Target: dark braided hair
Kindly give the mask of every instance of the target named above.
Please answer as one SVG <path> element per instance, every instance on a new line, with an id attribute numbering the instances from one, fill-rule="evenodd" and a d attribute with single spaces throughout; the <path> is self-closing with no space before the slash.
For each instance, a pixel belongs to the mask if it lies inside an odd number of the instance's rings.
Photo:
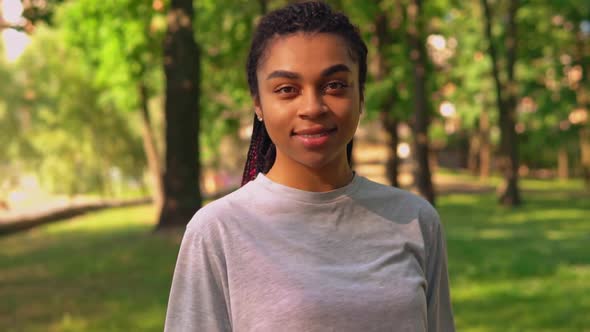
<path id="1" fill-rule="evenodd" d="M 253 98 L 259 98 L 258 83 L 256 73 L 257 69 L 261 62 L 268 45 L 275 37 L 289 35 L 297 32 L 314 33 L 331 33 L 341 36 L 347 43 L 351 57 L 359 65 L 359 88 L 362 101 L 367 69 L 367 48 L 360 35 L 359 29 L 350 23 L 348 17 L 341 13 L 335 12 L 325 3 L 313 1 L 293 4 L 271 12 L 261 19 L 254 33 L 247 61 L 247 75 L 250 92 Z M 276 148 L 269 136 L 263 122 L 257 120 L 255 114 L 252 136 L 242 179 L 242 185 L 254 179 L 260 172 L 267 173 L 273 165 L 276 157 Z M 351 163 L 352 141 L 347 146 L 347 156 L 349 164 Z"/>

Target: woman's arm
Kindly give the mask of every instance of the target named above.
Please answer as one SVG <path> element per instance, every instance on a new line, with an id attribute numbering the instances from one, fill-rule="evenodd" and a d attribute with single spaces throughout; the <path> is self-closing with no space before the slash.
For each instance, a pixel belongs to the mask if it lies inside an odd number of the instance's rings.
<path id="1" fill-rule="evenodd" d="M 216 252 L 211 244 L 213 239 L 207 238 L 207 231 L 189 225 L 183 238 L 179 253 L 173 278 L 167 311 L 165 326 L 165 332 L 200 331 L 214 332 L 231 331 L 231 327 L 226 300 L 227 288 L 225 266 L 221 252 Z"/>
<path id="2" fill-rule="evenodd" d="M 428 332 L 451 332 L 455 331 L 453 315 L 450 296 L 447 263 L 447 258 L 446 243 L 444 235 L 443 227 L 437 212 L 430 206 L 422 211 L 422 217 L 425 218 L 426 227 L 429 231 L 425 237 L 426 253 L 427 295 L 426 293 L 427 306 Z"/>

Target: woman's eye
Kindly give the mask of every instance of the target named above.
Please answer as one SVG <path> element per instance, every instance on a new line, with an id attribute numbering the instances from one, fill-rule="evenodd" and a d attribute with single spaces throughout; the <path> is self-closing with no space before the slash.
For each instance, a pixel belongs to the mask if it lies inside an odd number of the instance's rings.
<path id="1" fill-rule="evenodd" d="M 335 81 L 337 82 L 330 82 L 325 86 L 325 90 L 328 92 L 332 91 L 333 92 L 338 92 L 344 89 L 348 86 L 346 83 Z"/>
<path id="2" fill-rule="evenodd" d="M 296 92 L 296 91 L 295 87 L 289 86 L 286 86 L 279 88 L 275 90 L 275 93 L 282 94 L 292 94 Z"/>

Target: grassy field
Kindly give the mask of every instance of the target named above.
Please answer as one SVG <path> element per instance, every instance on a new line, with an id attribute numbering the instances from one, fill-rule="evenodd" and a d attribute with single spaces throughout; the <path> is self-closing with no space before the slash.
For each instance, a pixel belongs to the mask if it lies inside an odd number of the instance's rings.
<path id="1" fill-rule="evenodd" d="M 458 331 L 590 331 L 590 225 L 590 198 L 581 194 L 581 182 L 566 182 L 524 181 L 526 205 L 513 211 L 498 207 L 492 194 L 453 194 L 440 197 L 438 205 L 447 234 L 454 309 Z M 161 331 L 171 278 L 182 230 L 159 234 L 152 234 L 154 210 L 148 206 L 108 210 L 41 227 L 28 232 L 0 238 L 0 331 Z"/>
<path id="2" fill-rule="evenodd" d="M 90 214 L 59 223 L 41 227 L 28 232 L 0 239 L 0 331 L 161 331 L 171 278 L 182 231 L 165 234 L 152 234 L 154 210 L 148 206 L 115 209 Z"/>
<path id="3" fill-rule="evenodd" d="M 458 331 L 590 331 L 590 262 L 590 197 L 581 195 L 581 183 L 571 183 L 568 189 L 562 184 L 535 180 L 524 182 L 526 205 L 513 211 L 496 206 L 494 194 L 462 195 L 451 195 L 441 198 L 439 210 L 445 224 L 449 255 L 453 302 Z"/>

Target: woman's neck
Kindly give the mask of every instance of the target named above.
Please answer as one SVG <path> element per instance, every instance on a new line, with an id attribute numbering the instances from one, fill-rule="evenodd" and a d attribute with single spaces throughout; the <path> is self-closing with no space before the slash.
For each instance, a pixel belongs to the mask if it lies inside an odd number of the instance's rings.
<path id="1" fill-rule="evenodd" d="M 351 182 L 354 174 L 346 159 L 342 160 L 337 160 L 333 163 L 330 163 L 320 168 L 311 168 L 299 163 L 292 161 L 285 161 L 277 155 L 277 159 L 271 170 L 265 175 L 271 180 L 286 186 L 302 190 L 314 192 L 324 192 L 333 190 L 345 186 Z"/>

